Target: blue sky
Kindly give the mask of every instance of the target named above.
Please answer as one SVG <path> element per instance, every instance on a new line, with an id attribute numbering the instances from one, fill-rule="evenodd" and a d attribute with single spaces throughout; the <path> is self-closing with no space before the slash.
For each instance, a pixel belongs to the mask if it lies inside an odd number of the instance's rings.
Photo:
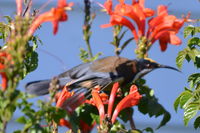
<path id="1" fill-rule="evenodd" d="M 60 24 L 59 30 L 57 35 L 53 37 L 52 31 L 52 27 L 51 23 L 44 24 L 40 30 L 35 33 L 41 36 L 40 37 L 44 44 L 39 46 L 38 50 L 39 54 L 39 65 L 37 70 L 29 74 L 26 79 L 21 82 L 18 88 L 23 90 L 25 83 L 35 80 L 51 78 L 56 75 L 72 67 L 81 63 L 79 56 L 79 48 L 86 48 L 85 42 L 83 41 L 82 32 L 82 27 L 84 14 L 81 11 L 83 10 L 82 3 L 78 0 L 73 0 L 78 3 L 74 11 L 69 12 L 69 21 Z M 190 126 L 187 128 L 183 126 L 183 111 L 179 110 L 176 114 L 173 108 L 173 104 L 176 97 L 182 92 L 184 87 L 187 86 L 187 76 L 192 73 L 197 72 L 191 63 L 184 63 L 182 73 L 178 73 L 174 71 L 163 69 L 156 70 L 145 76 L 148 85 L 152 88 L 154 88 L 155 94 L 158 98 L 161 104 L 172 114 L 172 118 L 167 127 L 159 130 L 158 132 L 162 133 L 169 132 L 169 128 L 175 128 L 174 125 L 176 126 L 177 132 L 182 132 L 182 130 L 193 132 L 200 132 L 198 131 L 194 131 L 191 126 L 193 121 L 190 122 Z M 103 52 L 102 57 L 107 56 L 114 55 L 113 51 L 113 47 L 109 44 L 112 40 L 112 28 L 102 29 L 99 26 L 102 24 L 108 23 L 109 19 L 104 13 L 100 13 L 94 10 L 97 14 L 97 16 L 92 27 L 93 31 L 91 41 L 93 53 Z M 198 14 L 200 11 L 200 2 L 197 0 L 188 1 L 190 0 L 146 0 L 146 7 L 156 9 L 157 5 L 161 4 L 168 5 L 169 7 L 170 14 L 175 14 L 180 18 L 182 14 L 186 14 L 190 11 L 193 17 L 197 17 L 199 18 Z M 183 40 L 183 44 L 180 46 L 168 45 L 168 48 L 165 53 L 160 51 L 158 43 L 154 44 L 148 56 L 153 59 L 162 64 L 170 65 L 176 67 L 175 62 L 175 58 L 178 52 L 183 49 L 186 45 L 187 39 L 183 39 L 183 32 L 181 32 L 177 35 Z M 134 117 L 136 124 L 142 127 L 145 126 L 157 125 L 161 118 L 155 119 L 144 116 L 136 111 Z M 0 0 L 0 16 L 12 14 L 15 10 L 15 5 L 14 0 Z M 134 50 L 135 44 L 133 41 L 123 52 L 121 56 L 126 57 L 131 59 L 135 58 Z M 46 0 L 33 0 L 33 4 L 41 5 Z M 61 63 L 55 56 L 63 61 Z M 47 99 L 47 95 L 41 98 Z M 129 38 L 131 35 L 129 32 Z M 47 52 L 52 54 L 47 54 Z M 176 129 L 173 129 L 174 132 Z M 96 5 L 95 3 L 92 5 Z"/>

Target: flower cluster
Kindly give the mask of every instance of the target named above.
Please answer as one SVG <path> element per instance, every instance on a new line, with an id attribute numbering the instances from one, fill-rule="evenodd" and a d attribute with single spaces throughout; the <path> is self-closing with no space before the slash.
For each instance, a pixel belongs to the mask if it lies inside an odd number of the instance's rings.
<path id="1" fill-rule="evenodd" d="M 76 95 L 72 90 L 72 92 L 68 91 L 68 90 L 67 86 L 65 86 L 62 91 L 63 92 L 58 92 L 56 95 L 56 107 L 57 107 L 67 110 L 68 113 L 72 113 L 76 108 L 85 102 L 85 98 L 83 94 L 81 92 L 76 98 L 75 94 Z M 91 125 L 89 125 L 83 121 L 81 120 L 80 119 L 79 126 L 80 130 L 84 133 L 87 133 L 91 131 L 96 124 L 96 122 L 95 122 Z M 59 124 L 60 126 L 64 126 L 70 129 L 72 128 L 72 127 L 69 121 L 63 118 L 61 120 L 60 118 Z M 75 102 L 73 101 L 76 100 Z"/>
<path id="2" fill-rule="evenodd" d="M 28 33 L 29 36 L 31 36 L 40 25 L 45 22 L 52 22 L 53 26 L 53 33 L 56 34 L 58 30 L 58 26 L 59 22 L 66 21 L 67 21 L 68 17 L 65 11 L 68 10 L 70 10 L 73 5 L 73 3 L 71 3 L 67 4 L 66 0 L 58 0 L 58 2 L 57 7 L 53 8 L 49 11 L 42 14 L 41 14 L 34 19 L 33 22 L 30 27 Z"/>
<path id="3" fill-rule="evenodd" d="M 126 96 L 118 103 L 113 112 L 113 108 L 115 101 L 115 99 L 119 90 L 119 83 L 115 83 L 112 88 L 110 95 L 110 98 L 107 94 L 103 93 L 99 93 L 99 91 L 97 91 L 101 89 L 93 89 L 91 93 L 92 93 L 92 97 L 90 100 L 86 100 L 83 95 L 79 94 L 82 96 L 75 102 L 72 101 L 75 99 L 69 99 L 71 98 L 75 95 L 74 92 L 72 92 L 68 91 L 67 87 L 62 90 L 62 92 L 61 92 L 56 95 L 57 99 L 56 106 L 67 110 L 68 111 L 72 112 L 79 106 L 83 103 L 91 104 L 92 105 L 97 107 L 99 114 L 100 120 L 100 124 L 103 124 L 103 122 L 107 117 L 110 121 L 111 119 L 111 123 L 114 124 L 118 115 L 120 112 L 122 110 L 129 107 L 132 107 L 138 104 L 142 96 L 139 94 L 138 89 L 135 85 L 132 85 L 130 88 L 129 94 Z M 89 131 L 96 125 L 96 122 L 91 125 L 92 126 L 87 125 L 84 121 L 81 121 L 79 127 L 82 129 Z M 71 127 L 70 123 L 66 120 L 65 119 L 61 119 L 59 124 L 62 126 L 67 126 L 65 127 L 71 128 Z M 108 108 L 107 115 L 105 112 L 104 105 L 107 104 L 108 104 Z M 66 103 L 67 101 L 67 105 Z"/>
<path id="4" fill-rule="evenodd" d="M 118 115 L 120 112 L 122 110 L 129 107 L 132 107 L 138 104 L 142 96 L 141 96 L 137 90 L 138 90 L 136 86 L 134 85 L 133 84 L 130 88 L 129 94 L 126 96 L 119 102 L 113 112 L 113 104 L 114 106 L 116 96 L 119 89 L 119 83 L 115 83 L 111 91 L 109 99 L 104 96 L 104 95 L 102 96 L 97 90 L 93 90 L 92 93 L 92 100 L 94 104 L 97 108 L 99 112 L 100 118 L 100 123 L 101 125 L 106 118 L 106 117 L 110 119 L 111 119 L 112 124 L 114 124 Z M 104 104 L 105 104 L 108 103 L 108 107 L 107 114 L 105 113 Z M 108 102 L 104 102 L 107 100 L 108 100 Z"/>
<path id="5" fill-rule="evenodd" d="M 166 51 L 167 45 L 169 43 L 176 45 L 180 45 L 181 41 L 176 35 L 187 19 L 178 19 L 173 15 L 169 15 L 167 9 L 167 7 L 163 5 L 158 6 L 157 12 L 157 16 L 153 17 L 152 16 L 155 14 L 155 11 L 144 6 L 144 0 L 132 0 L 132 4 L 127 4 L 126 5 L 125 0 L 118 0 L 119 4 L 116 5 L 114 9 L 113 10 L 113 5 L 112 0 L 108 0 L 104 3 L 103 7 L 107 12 L 110 16 L 110 22 L 109 24 L 105 24 L 100 27 L 104 28 L 112 26 L 117 25 L 125 26 L 129 28 L 133 34 L 136 42 L 138 44 L 141 39 L 145 37 L 146 39 L 145 44 L 146 42 L 149 48 L 156 40 L 159 40 L 161 49 L 162 51 Z M 145 28 L 147 20 L 148 17 L 152 17 L 148 21 L 148 29 Z M 135 23 L 131 22 L 134 21 Z M 136 27 L 137 24 L 137 29 Z"/>

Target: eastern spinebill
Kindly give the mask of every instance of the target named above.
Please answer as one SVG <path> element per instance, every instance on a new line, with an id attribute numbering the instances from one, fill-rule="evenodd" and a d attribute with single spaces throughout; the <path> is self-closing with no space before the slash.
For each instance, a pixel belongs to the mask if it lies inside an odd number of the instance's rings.
<path id="1" fill-rule="evenodd" d="M 155 69 L 160 68 L 166 68 L 174 70 L 179 71 L 179 70 L 173 67 L 159 64 L 154 61 L 150 59 L 136 59 L 132 60 L 125 58 L 117 56 L 110 56 L 88 63 L 84 63 L 74 67 L 67 71 L 58 75 L 57 77 L 59 81 L 59 84 L 61 87 L 66 85 L 67 83 L 68 88 L 72 89 L 79 88 L 86 88 L 91 89 L 95 87 L 96 86 L 104 87 L 114 82 L 120 82 L 122 86 L 132 82 L 133 81 L 134 81 Z M 35 81 L 31 82 L 26 85 L 26 89 L 28 93 L 36 95 L 44 95 L 49 93 L 49 85 L 51 81 L 52 80 L 38 80 L 40 81 Z"/>

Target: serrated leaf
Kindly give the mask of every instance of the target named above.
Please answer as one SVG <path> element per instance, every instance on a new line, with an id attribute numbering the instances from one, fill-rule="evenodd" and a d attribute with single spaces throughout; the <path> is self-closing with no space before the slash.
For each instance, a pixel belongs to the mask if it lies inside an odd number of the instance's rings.
<path id="1" fill-rule="evenodd" d="M 198 83 L 200 83 L 200 73 L 196 73 L 191 75 L 188 77 L 188 82 L 190 83 L 190 87 L 193 88 L 194 88 L 194 86 Z"/>
<path id="2" fill-rule="evenodd" d="M 199 116 L 195 119 L 194 123 L 194 127 L 195 129 L 200 128 L 200 116 Z"/>
<path id="3" fill-rule="evenodd" d="M 194 48 L 193 49 L 187 50 L 187 55 L 189 56 L 189 60 L 192 59 L 192 61 L 194 62 L 194 66 L 195 64 L 196 57 L 200 57 L 200 51 L 198 49 Z M 186 59 L 188 60 L 187 58 Z M 188 62 L 189 62 L 189 61 L 188 61 Z"/>
<path id="4" fill-rule="evenodd" d="M 179 103 L 181 108 L 185 108 L 186 104 L 191 97 L 193 96 L 191 92 L 187 91 L 184 91 L 181 95 L 180 99 L 180 103 Z"/>
<path id="5" fill-rule="evenodd" d="M 200 46 L 200 39 L 198 37 L 195 37 L 191 38 L 188 42 L 188 47 L 193 48 L 196 46 Z"/>
<path id="6" fill-rule="evenodd" d="M 183 68 L 182 67 L 183 62 L 187 54 L 186 50 L 181 51 L 179 52 L 177 57 L 176 58 L 176 64 L 179 69 Z"/>
<path id="7" fill-rule="evenodd" d="M 194 29 L 195 31 L 194 26 L 191 25 L 184 28 L 184 38 L 188 37 L 190 35 L 194 35 Z"/>
<path id="8" fill-rule="evenodd" d="M 185 108 L 184 113 L 184 123 L 187 127 L 189 121 L 196 115 L 199 109 L 200 104 L 195 102 L 193 102 L 189 103 Z"/>

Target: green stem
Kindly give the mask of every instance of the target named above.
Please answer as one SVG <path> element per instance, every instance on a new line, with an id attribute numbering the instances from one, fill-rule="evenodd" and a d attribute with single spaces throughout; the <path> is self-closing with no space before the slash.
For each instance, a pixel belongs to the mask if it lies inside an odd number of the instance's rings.
<path id="1" fill-rule="evenodd" d="M 84 39 L 86 42 L 87 47 L 89 56 L 90 58 L 90 60 L 93 56 L 90 43 L 90 39 L 91 31 L 90 33 L 91 26 L 91 22 L 90 24 L 91 18 L 91 14 L 90 12 L 91 4 L 90 0 L 84 0 L 85 7 L 84 12 L 85 12 L 84 25 L 83 31 L 84 35 Z"/>

